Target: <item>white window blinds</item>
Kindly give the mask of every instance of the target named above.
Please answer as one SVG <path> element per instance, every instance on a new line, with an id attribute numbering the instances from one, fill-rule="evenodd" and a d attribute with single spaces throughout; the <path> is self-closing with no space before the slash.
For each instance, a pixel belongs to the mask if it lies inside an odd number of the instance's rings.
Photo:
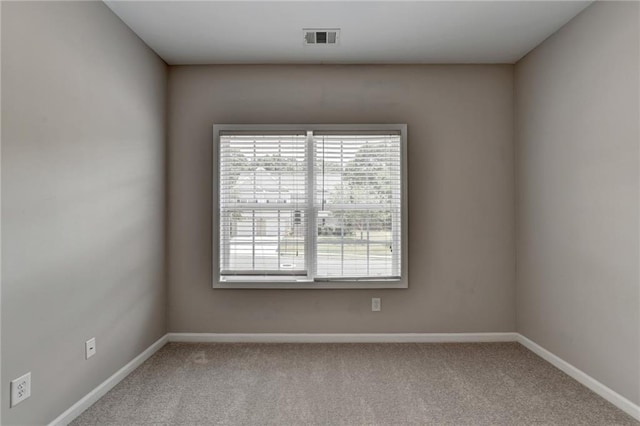
<path id="1" fill-rule="evenodd" d="M 306 248 L 308 207 L 307 145 L 305 134 L 280 135 L 241 134 L 220 136 L 219 156 L 220 178 L 219 198 L 220 202 L 220 275 L 307 275 Z"/>
<path id="2" fill-rule="evenodd" d="M 320 279 L 400 278 L 401 261 L 401 151 L 399 134 L 324 134 L 316 132 L 314 140 L 316 184 L 315 193 L 317 235 L 316 246 L 316 277 Z"/>
<path id="3" fill-rule="evenodd" d="M 342 131 L 312 129 L 295 132 L 225 131 L 218 136 L 219 277 L 221 281 L 286 282 L 397 281 L 403 277 L 403 215 L 403 137 L 400 130 Z"/>

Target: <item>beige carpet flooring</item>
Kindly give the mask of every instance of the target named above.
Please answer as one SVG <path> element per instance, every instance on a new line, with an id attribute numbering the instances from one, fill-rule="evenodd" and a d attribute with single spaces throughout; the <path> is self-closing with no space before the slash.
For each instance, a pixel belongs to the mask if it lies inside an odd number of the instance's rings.
<path id="1" fill-rule="evenodd" d="M 169 343 L 75 420 L 72 425 L 442 425 L 638 425 L 632 418 L 517 343 L 450 344 L 193 344 Z"/>

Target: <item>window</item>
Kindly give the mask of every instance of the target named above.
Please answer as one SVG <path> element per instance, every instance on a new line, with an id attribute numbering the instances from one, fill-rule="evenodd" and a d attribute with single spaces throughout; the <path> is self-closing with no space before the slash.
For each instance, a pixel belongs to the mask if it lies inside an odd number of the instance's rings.
<path id="1" fill-rule="evenodd" d="M 406 139 L 406 125 L 215 125 L 214 129 L 216 193 L 214 211 L 214 288 L 405 288 L 407 283 Z"/>

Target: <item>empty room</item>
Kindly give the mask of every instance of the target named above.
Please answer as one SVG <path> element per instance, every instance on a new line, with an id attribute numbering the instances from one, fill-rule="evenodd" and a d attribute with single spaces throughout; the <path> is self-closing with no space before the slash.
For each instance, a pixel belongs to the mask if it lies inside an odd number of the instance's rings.
<path id="1" fill-rule="evenodd" d="M 2 1 L 1 8 L 0 424 L 9 425 L 640 425 L 640 1 L 118 1 Z"/>

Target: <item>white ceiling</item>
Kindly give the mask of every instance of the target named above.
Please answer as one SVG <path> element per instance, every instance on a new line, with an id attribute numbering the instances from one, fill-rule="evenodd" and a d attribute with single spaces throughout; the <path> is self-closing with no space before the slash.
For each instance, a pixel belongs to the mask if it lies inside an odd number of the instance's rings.
<path id="1" fill-rule="evenodd" d="M 470 1 L 466 2 L 446 1 L 297 1 L 117 1 L 107 0 L 106 4 L 157 53 L 169 64 L 360 63 L 514 63 L 589 5 L 590 1 Z M 336 46 L 303 46 L 302 28 L 341 28 L 340 44 Z"/>

